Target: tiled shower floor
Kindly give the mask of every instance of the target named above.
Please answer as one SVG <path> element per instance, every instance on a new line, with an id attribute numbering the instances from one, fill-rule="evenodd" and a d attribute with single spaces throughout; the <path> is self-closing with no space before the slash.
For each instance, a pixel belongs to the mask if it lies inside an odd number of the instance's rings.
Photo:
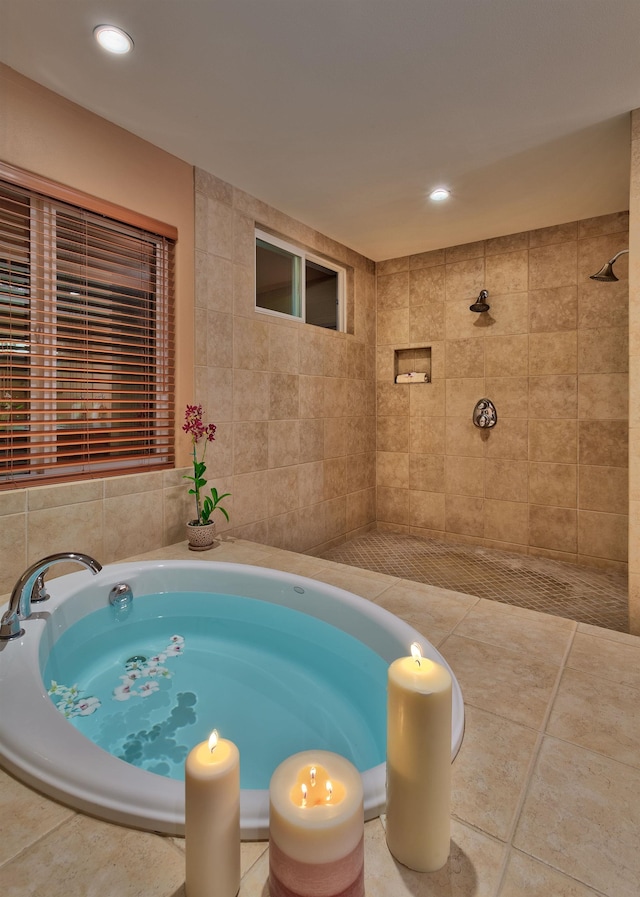
<path id="1" fill-rule="evenodd" d="M 373 532 L 355 538 L 326 552 L 323 557 L 333 561 L 547 613 L 628 633 L 627 575 L 550 560 L 469 545 L 445 542 L 410 535 L 381 532 Z"/>

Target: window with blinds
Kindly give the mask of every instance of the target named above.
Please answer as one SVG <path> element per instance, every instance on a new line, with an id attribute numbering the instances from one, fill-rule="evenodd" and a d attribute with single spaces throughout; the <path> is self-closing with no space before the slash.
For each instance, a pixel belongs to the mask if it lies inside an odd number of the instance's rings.
<path id="1" fill-rule="evenodd" d="M 55 194 L 69 195 L 67 188 L 54 189 L 51 197 L 28 186 L 35 178 L 4 166 L 0 167 L 0 486 L 85 477 L 173 464 L 174 398 L 173 369 L 173 239 L 58 198 Z"/>

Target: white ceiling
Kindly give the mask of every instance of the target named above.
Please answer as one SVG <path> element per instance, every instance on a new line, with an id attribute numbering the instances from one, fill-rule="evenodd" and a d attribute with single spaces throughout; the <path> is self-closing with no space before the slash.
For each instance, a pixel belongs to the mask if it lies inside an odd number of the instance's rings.
<path id="1" fill-rule="evenodd" d="M 640 107 L 640 0 L 1 0 L 0 60 L 23 74 L 193 164 L 203 168 L 375 260 L 382 259 L 617 211 L 629 207 L 629 110 Z M 118 24 L 132 35 L 136 48 L 129 57 L 108 57 L 92 40 L 92 27 L 101 23 Z M 428 190 L 443 183 L 453 194 L 447 205 L 428 201 Z"/>

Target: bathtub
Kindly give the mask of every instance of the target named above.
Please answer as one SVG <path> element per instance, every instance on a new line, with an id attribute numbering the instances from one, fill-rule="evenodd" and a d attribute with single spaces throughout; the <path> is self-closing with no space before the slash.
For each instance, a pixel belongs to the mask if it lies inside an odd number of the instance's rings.
<path id="1" fill-rule="evenodd" d="M 418 641 L 424 656 L 450 667 L 439 653 L 423 636 L 406 623 L 364 598 L 315 580 L 270 569 L 230 563 L 199 561 L 153 561 L 105 566 L 95 577 L 85 570 L 54 579 L 48 584 L 51 597 L 44 605 L 34 605 L 32 617 L 24 623 L 25 635 L 12 641 L 0 643 L 0 757 L 4 766 L 27 784 L 83 812 L 113 822 L 168 834 L 184 833 L 184 783 L 129 764 L 92 743 L 61 714 L 50 698 L 41 676 L 52 648 L 68 629 L 88 615 L 108 605 L 109 591 L 118 583 L 127 582 L 135 597 L 177 592 L 234 595 L 297 611 L 357 639 L 387 663 L 407 654 L 411 642 Z M 243 788 L 241 795 L 241 827 L 243 839 L 265 838 L 268 833 L 268 790 Z M 373 818 L 385 809 L 385 762 L 361 770 L 364 785 L 366 818 Z M 460 748 L 464 727 L 464 708 L 460 689 L 452 670 L 453 684 L 452 759 Z"/>

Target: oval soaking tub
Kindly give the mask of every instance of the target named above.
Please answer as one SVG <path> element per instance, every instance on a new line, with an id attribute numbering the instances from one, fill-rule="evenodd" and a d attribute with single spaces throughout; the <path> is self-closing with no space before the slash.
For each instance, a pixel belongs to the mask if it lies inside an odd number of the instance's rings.
<path id="1" fill-rule="evenodd" d="M 105 566 L 95 577 L 83 570 L 49 582 L 50 601 L 35 607 L 21 638 L 0 644 L 0 755 L 5 766 L 30 785 L 84 812 L 115 822 L 169 834 L 184 833 L 184 784 L 180 780 L 187 751 L 214 728 L 238 744 L 241 754 L 241 829 L 245 840 L 268 836 L 268 778 L 277 764 L 291 754 L 312 746 L 345 754 L 362 771 L 367 819 L 380 814 L 385 805 L 386 667 L 417 641 L 424 655 L 449 667 L 436 649 L 411 626 L 366 599 L 316 580 L 259 567 L 207 561 L 157 561 Z M 461 690 L 453 673 L 452 759 L 459 749 L 465 725 Z M 134 597 L 128 609 L 111 607 L 108 598 L 112 587 L 127 582 Z"/>

